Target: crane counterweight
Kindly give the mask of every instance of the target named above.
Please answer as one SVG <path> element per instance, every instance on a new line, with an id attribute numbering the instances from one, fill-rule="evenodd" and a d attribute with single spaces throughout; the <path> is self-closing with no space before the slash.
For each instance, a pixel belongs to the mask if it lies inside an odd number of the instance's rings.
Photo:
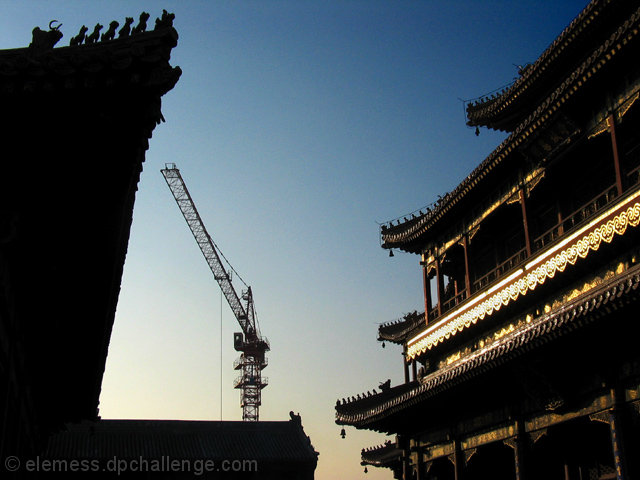
<path id="1" fill-rule="evenodd" d="M 188 225 L 231 309 L 243 332 L 234 332 L 234 349 L 242 353 L 234 364 L 234 369 L 243 371 L 235 380 L 234 388 L 241 389 L 241 403 L 244 421 L 258 421 L 261 402 L 261 391 L 268 383 L 268 379 L 262 376 L 262 371 L 267 365 L 265 353 L 271 349 L 268 340 L 260 335 L 256 316 L 251 287 L 247 285 L 247 289 L 238 296 L 231 279 L 232 266 L 228 272 L 221 261 L 222 254 L 208 233 L 178 169 L 174 163 L 168 163 L 161 171 Z M 236 273 L 237 278 L 244 282 Z"/>

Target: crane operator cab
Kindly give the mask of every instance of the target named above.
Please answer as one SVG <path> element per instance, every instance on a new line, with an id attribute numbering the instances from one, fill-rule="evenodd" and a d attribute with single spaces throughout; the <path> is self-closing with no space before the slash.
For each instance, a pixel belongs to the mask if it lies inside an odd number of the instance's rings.
<path id="1" fill-rule="evenodd" d="M 243 336 L 243 332 L 234 332 L 234 349 L 237 351 L 242 351 L 244 342 Z"/>

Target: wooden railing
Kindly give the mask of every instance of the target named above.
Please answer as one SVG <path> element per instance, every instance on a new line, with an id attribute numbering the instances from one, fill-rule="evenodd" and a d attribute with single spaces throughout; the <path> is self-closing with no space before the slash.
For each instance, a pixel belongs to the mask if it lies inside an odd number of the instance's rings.
<path id="1" fill-rule="evenodd" d="M 523 248 L 505 261 L 500 264 L 495 268 L 483 276 L 474 281 L 472 285 L 472 292 L 474 293 L 486 287 L 497 280 L 506 273 L 513 269 L 527 258 L 526 248 Z"/>
<path id="2" fill-rule="evenodd" d="M 632 170 L 626 173 L 626 175 L 627 187 L 631 187 L 636 185 L 640 183 L 640 165 Z"/>
<path id="3" fill-rule="evenodd" d="M 545 232 L 532 241 L 532 253 L 537 252 L 550 246 L 562 237 L 583 225 L 608 206 L 617 198 L 617 190 L 615 185 L 611 185 Z M 515 268 L 525 262 L 528 257 L 525 247 L 517 252 L 499 265 L 473 282 L 471 286 L 471 296 L 465 289 L 453 297 L 443 302 L 440 311 L 441 315 L 451 310 L 456 306 L 462 303 L 475 293 L 488 287 L 508 274 Z M 626 174 L 629 186 L 640 183 L 640 166 Z M 429 322 L 439 317 L 437 306 L 429 312 Z"/>
<path id="4" fill-rule="evenodd" d="M 459 293 L 443 302 L 442 311 L 447 311 L 466 300 L 468 296 L 466 289 L 459 292 Z"/>
<path id="5" fill-rule="evenodd" d="M 615 185 L 609 187 L 576 210 L 570 215 L 535 239 L 533 243 L 535 252 L 549 246 L 562 236 L 585 223 L 601 210 L 612 202 L 617 196 L 617 191 Z"/>

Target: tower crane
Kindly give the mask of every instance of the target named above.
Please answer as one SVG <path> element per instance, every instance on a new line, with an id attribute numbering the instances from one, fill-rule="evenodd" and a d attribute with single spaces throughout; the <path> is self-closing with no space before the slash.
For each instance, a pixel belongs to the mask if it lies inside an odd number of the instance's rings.
<path id="1" fill-rule="evenodd" d="M 264 353 L 270 349 L 269 341 L 261 336 L 258 326 L 251 288 L 237 275 L 246 287 L 239 297 L 232 283 L 231 272 L 236 272 L 227 261 L 229 272 L 223 265 L 220 257 L 226 259 L 208 233 L 189 193 L 179 170 L 174 163 L 167 163 L 161 171 L 198 245 L 204 256 L 242 331 L 234 333 L 234 349 L 242 353 L 234 363 L 234 370 L 241 370 L 241 375 L 234 380 L 234 388 L 241 390 L 241 406 L 243 410 L 243 421 L 258 421 L 261 402 L 261 391 L 268 383 L 268 379 L 262 376 L 262 371 L 268 364 Z"/>

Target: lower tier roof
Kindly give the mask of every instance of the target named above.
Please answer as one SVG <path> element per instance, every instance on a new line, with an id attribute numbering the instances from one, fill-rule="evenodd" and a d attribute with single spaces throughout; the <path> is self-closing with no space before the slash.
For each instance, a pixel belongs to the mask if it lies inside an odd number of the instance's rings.
<path id="1" fill-rule="evenodd" d="M 567 303 L 539 316 L 515 331 L 497 341 L 434 372 L 425 376 L 422 380 L 396 386 L 376 395 L 336 405 L 336 424 L 347 425 L 390 433 L 386 419 L 439 395 L 451 388 L 538 348 L 596 320 L 600 317 L 631 302 L 638 302 L 638 288 L 640 284 L 640 265 L 635 265 L 624 274 L 613 278 L 587 293 L 578 297 Z"/>

